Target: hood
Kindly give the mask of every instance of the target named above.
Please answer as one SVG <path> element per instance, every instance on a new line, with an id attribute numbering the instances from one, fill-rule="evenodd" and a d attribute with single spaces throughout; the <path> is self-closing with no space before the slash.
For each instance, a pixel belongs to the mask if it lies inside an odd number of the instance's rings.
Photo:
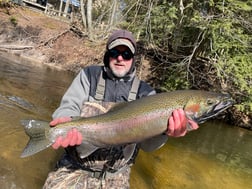
<path id="1" fill-rule="evenodd" d="M 136 41 L 132 33 L 126 30 L 117 30 L 113 32 L 109 38 L 106 45 L 106 51 L 104 55 L 103 61 L 106 68 L 109 69 L 109 61 L 108 50 L 115 47 L 120 45 L 124 45 L 128 47 L 134 55 L 136 51 Z M 130 75 L 134 72 L 135 68 L 135 59 L 133 56 L 133 62 L 130 70 L 128 74 L 130 74 Z M 120 39 L 126 39 L 130 41 L 132 43 L 130 44 L 123 42 L 123 40 L 117 40 Z M 126 77 L 128 77 L 127 75 Z M 120 43 L 121 42 L 123 43 Z"/>

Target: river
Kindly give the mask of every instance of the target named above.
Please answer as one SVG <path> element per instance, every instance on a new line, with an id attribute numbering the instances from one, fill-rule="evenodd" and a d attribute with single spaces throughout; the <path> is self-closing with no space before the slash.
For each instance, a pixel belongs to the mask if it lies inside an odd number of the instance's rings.
<path id="1" fill-rule="evenodd" d="M 200 126 L 199 130 L 188 133 L 185 137 L 177 138 L 169 138 L 167 144 L 158 150 L 150 153 L 145 153 L 141 151 L 132 170 L 130 183 L 132 189 L 216 189 L 249 189 L 252 185 L 252 132 L 244 129 L 225 124 L 216 120 L 212 120 Z M 0 57 L 0 113 L 1 117 L 0 122 L 0 189 L 41 189 L 44 182 L 49 171 L 53 169 L 56 162 L 63 150 L 47 149 L 33 156 L 26 158 L 19 157 L 28 140 L 28 138 L 20 124 L 20 120 L 33 118 L 50 121 L 52 113 L 57 107 L 64 92 L 71 82 L 74 76 L 73 74 L 56 70 L 30 61 L 24 61 L 16 57 L 8 57 L 8 59 Z"/>

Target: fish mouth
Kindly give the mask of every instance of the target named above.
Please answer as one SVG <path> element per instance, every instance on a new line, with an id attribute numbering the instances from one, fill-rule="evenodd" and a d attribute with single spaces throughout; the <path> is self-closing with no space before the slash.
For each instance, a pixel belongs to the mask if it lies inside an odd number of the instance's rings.
<path id="1" fill-rule="evenodd" d="M 213 107 L 213 108 L 208 111 L 203 115 L 195 120 L 200 124 L 203 123 L 209 119 L 216 116 L 225 110 L 230 107 L 234 104 L 234 100 L 229 98 L 224 101 L 222 101 L 214 106 Z"/>

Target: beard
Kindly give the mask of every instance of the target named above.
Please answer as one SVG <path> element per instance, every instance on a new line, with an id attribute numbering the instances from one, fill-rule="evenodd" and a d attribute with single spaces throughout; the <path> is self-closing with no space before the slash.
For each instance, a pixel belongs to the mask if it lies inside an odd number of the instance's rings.
<path id="1" fill-rule="evenodd" d="M 111 70 L 114 76 L 119 77 L 117 78 L 121 78 L 127 75 L 128 71 L 129 70 L 119 70 L 112 68 L 111 69 Z"/>

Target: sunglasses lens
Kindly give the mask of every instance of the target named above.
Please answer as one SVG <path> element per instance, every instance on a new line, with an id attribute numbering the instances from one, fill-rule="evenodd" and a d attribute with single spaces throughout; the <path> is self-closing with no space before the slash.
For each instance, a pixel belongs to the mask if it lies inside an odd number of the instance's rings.
<path id="1" fill-rule="evenodd" d="M 120 54 L 123 58 L 123 59 L 127 60 L 131 60 L 129 59 L 133 58 L 133 54 L 129 51 L 125 51 L 121 52 L 115 49 L 113 49 L 109 51 L 109 56 L 113 58 L 117 58 Z"/>
<path id="2" fill-rule="evenodd" d="M 109 56 L 113 58 L 117 58 L 119 55 L 120 54 L 119 51 L 118 51 L 114 49 L 113 49 L 109 51 Z"/>
<path id="3" fill-rule="evenodd" d="M 125 51 L 121 53 L 122 57 L 126 60 L 130 60 L 133 56 L 133 54 L 128 51 Z"/>

